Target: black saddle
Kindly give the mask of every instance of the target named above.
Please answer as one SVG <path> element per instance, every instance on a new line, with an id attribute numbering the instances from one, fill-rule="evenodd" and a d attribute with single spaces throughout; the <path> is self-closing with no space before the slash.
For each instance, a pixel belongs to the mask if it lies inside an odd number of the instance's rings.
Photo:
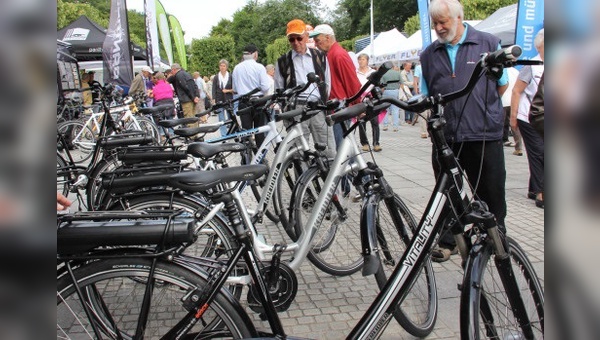
<path id="1" fill-rule="evenodd" d="M 171 128 L 180 125 L 188 124 L 192 124 L 198 122 L 199 120 L 198 118 L 194 117 L 186 117 L 188 118 L 174 119 L 166 120 L 162 120 L 157 123 L 160 126 L 167 128 Z"/>
<path id="2" fill-rule="evenodd" d="M 246 145 L 239 143 L 231 143 L 213 144 L 202 142 L 196 142 L 188 145 L 187 150 L 188 154 L 194 157 L 206 159 L 210 158 L 220 153 L 225 152 L 240 152 L 246 149 Z"/>
<path id="3" fill-rule="evenodd" d="M 246 165 L 210 171 L 197 171 L 187 172 L 171 175 L 169 178 L 169 184 L 174 187 L 180 189 L 190 192 L 203 192 L 213 188 L 218 185 L 223 183 L 254 180 L 259 178 L 266 174 L 269 170 L 268 166 L 260 164 L 254 165 Z"/>
<path id="4" fill-rule="evenodd" d="M 221 121 L 220 123 L 208 124 L 203 124 L 202 126 L 189 128 L 181 128 L 174 130 L 174 133 L 179 136 L 184 137 L 190 137 L 199 134 L 204 133 L 209 133 L 217 131 L 222 125 Z"/>
<path id="5" fill-rule="evenodd" d="M 142 114 L 155 114 L 174 109 L 174 105 L 172 104 L 165 104 L 156 106 L 152 107 L 140 108 L 137 110 Z"/>

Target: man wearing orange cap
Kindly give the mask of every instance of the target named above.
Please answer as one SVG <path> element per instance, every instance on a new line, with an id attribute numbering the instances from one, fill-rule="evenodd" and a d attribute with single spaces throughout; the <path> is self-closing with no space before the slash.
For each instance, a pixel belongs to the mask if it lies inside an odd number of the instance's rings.
<path id="1" fill-rule="evenodd" d="M 307 74 L 314 72 L 325 83 L 318 87 L 316 84 L 312 84 L 304 92 L 299 95 L 296 107 L 304 105 L 309 101 L 315 101 L 326 102 L 329 97 L 329 93 L 330 75 L 326 57 L 322 52 L 312 48 L 307 47 L 308 37 L 307 26 L 302 20 L 294 19 L 287 24 L 287 29 L 286 34 L 292 50 L 281 56 L 277 61 L 274 78 L 276 89 L 285 89 L 292 88 L 299 84 L 307 83 Z M 309 120 L 302 123 L 303 130 L 306 137 L 311 133 L 315 143 L 319 143 L 327 146 L 326 152 L 329 157 L 333 157 L 335 153 L 335 144 L 332 129 L 328 127 L 325 121 L 325 113 L 320 113 Z"/>

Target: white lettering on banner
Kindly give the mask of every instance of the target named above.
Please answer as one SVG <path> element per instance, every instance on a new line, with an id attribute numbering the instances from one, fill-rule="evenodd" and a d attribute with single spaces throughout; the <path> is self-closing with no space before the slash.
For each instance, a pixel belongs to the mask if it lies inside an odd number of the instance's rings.
<path id="1" fill-rule="evenodd" d="M 536 14 L 536 13 L 535 9 L 527 9 L 526 12 L 526 20 L 532 21 L 535 20 Z"/>
<path id="2" fill-rule="evenodd" d="M 534 27 L 532 26 L 523 26 L 524 35 L 523 36 L 523 47 L 522 45 L 523 50 L 528 51 L 532 51 L 534 47 L 533 44 L 534 37 L 533 35 L 534 31 Z"/>
<path id="3" fill-rule="evenodd" d="M 524 6 L 528 8 L 535 8 L 536 6 L 536 0 L 527 0 L 524 2 Z"/>

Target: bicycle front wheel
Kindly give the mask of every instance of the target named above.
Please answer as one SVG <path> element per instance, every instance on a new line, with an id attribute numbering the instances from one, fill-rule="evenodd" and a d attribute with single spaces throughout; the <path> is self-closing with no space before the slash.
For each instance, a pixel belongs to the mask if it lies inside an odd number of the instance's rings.
<path id="1" fill-rule="evenodd" d="M 371 206 L 376 208 L 376 213 L 368 214 L 371 219 L 370 224 L 376 228 L 379 247 L 378 255 L 381 265 L 375 275 L 378 287 L 382 289 L 408 247 L 418 226 L 413 216 L 405 204 L 398 195 L 385 199 L 378 195 L 371 198 Z M 418 337 L 425 337 L 431 333 L 436 323 L 438 305 L 436 284 L 431 259 L 428 257 L 419 272 L 407 295 L 394 312 L 394 316 L 398 323 L 409 333 Z"/>
<path id="2" fill-rule="evenodd" d="M 313 246 L 306 257 L 319 269 L 329 274 L 337 276 L 351 275 L 362 268 L 363 260 L 361 253 L 360 228 L 360 203 L 355 203 L 348 197 L 344 197 L 339 191 L 340 179 L 338 178 L 333 196 L 326 204 L 326 212 L 311 241 Z M 294 224 L 295 232 L 298 237 L 310 227 L 307 224 L 314 210 L 315 214 L 322 209 L 315 204 L 319 195 L 324 187 L 325 177 L 315 166 L 302 173 L 295 188 L 291 204 L 290 221 Z"/>
<path id="3" fill-rule="evenodd" d="M 137 130 L 145 132 L 147 136 L 152 138 L 154 144 L 158 144 L 160 140 L 160 134 L 157 127 L 150 119 L 143 117 L 135 117 L 135 120 L 131 120 L 125 125 L 125 130 Z"/>
<path id="4" fill-rule="evenodd" d="M 68 166 L 66 161 L 61 155 L 57 153 L 57 192 L 61 192 L 64 196 L 68 196 L 70 183 L 70 171 L 68 170 Z"/>
<path id="5" fill-rule="evenodd" d="M 77 294 L 76 286 L 68 273 L 57 279 L 57 338 L 75 339 L 97 339 L 91 324 L 94 323 L 103 338 L 116 339 L 133 339 L 136 334 L 137 323 L 142 313 L 141 307 L 150 274 L 152 260 L 141 258 L 122 258 L 92 262 L 73 270 L 77 286 L 81 289 L 82 295 Z M 203 289 L 207 284 L 205 279 L 187 269 L 169 262 L 164 262 L 159 260 L 153 277 L 154 285 L 152 292 L 146 327 L 137 338 L 158 339 L 189 312 L 183 306 L 182 298 L 195 289 Z M 221 291 L 199 321 L 191 331 L 190 338 L 240 339 L 255 336 L 252 325 L 247 315 L 231 303 L 234 298 Z M 85 312 L 82 302 L 88 306 L 92 316 L 90 321 Z"/>
<path id="6" fill-rule="evenodd" d="M 487 243 L 478 251 L 471 254 L 468 260 L 462 287 L 460 315 L 461 333 L 461 339 L 544 339 L 544 302 L 543 289 L 531 263 L 522 249 L 513 239 L 506 237 L 506 242 L 513 274 L 508 280 L 515 280 L 518 290 L 506 289 L 500 276 L 499 270 L 505 270 L 496 266 L 496 259 L 492 256 L 493 248 L 491 244 Z M 508 299 L 520 296 L 523 301 L 525 310 L 516 310 Z M 521 325 L 522 318 L 516 317 L 520 313 L 526 313 L 529 323 L 525 325 Z"/>

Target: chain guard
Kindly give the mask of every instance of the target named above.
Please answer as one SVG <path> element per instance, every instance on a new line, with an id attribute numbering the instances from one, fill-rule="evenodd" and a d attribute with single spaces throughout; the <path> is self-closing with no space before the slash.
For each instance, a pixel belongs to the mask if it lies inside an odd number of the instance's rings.
<path id="1" fill-rule="evenodd" d="M 278 277 L 271 279 L 271 275 L 273 267 L 270 263 L 264 265 L 261 271 L 262 276 L 265 280 L 266 285 L 269 289 L 269 293 L 274 304 L 275 308 L 278 312 L 286 311 L 294 300 L 298 290 L 298 281 L 295 273 L 286 263 L 280 262 L 278 268 Z M 247 298 L 250 309 L 257 313 L 264 313 L 264 309 L 260 301 L 259 293 L 253 284 L 251 285 L 248 294 Z"/>

